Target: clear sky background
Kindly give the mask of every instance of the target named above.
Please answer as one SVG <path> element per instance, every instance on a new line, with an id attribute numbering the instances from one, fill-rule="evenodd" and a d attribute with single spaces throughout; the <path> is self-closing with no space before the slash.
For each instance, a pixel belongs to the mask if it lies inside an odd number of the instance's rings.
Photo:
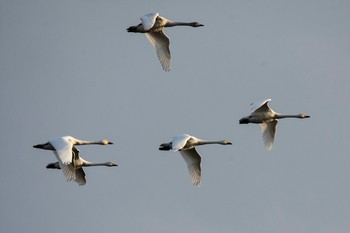
<path id="1" fill-rule="evenodd" d="M 74 0 L 52 1 L 42 0 L 24 1 L 0 0 L 0 7 L 0 187 L 0 232 L 32 232 L 41 233 L 76 232 L 213 233 L 309 233 L 350 232 L 350 161 L 349 152 L 350 80 L 350 1 L 334 1 L 304 0 L 291 1 L 269 0 L 209 1 L 166 0 L 148 1 L 120 0 L 82 1 Z M 79 147 L 84 159 L 95 162 L 114 161 L 120 165 L 115 168 L 98 167 L 86 169 L 88 185 L 80 187 L 75 182 L 67 183 L 61 171 L 45 169 L 46 164 L 56 160 L 52 152 L 34 149 L 34 145 L 65 134 L 87 140 L 111 139 L 115 145 Z M 126 28 L 139 23 L 142 15 L 157 11 L 163 16 L 174 21 L 198 21 L 204 24 L 202 28 L 180 27 L 165 29 L 166 34 L 171 38 L 172 71 L 167 73 L 162 70 L 154 49 L 143 34 L 126 33 Z M 173 135 L 188 133 L 203 139 L 227 139 L 233 142 L 232 146 L 210 145 L 197 148 L 202 155 L 202 184 L 199 189 L 192 186 L 185 164 L 179 153 L 158 151 L 159 144 L 170 141 Z M 270 107 L 280 113 L 306 113 L 312 116 L 307 120 L 281 119 L 272 151 L 265 150 L 258 125 L 238 125 L 238 119 L 249 114 L 249 105 L 253 100 L 271 98 Z"/>

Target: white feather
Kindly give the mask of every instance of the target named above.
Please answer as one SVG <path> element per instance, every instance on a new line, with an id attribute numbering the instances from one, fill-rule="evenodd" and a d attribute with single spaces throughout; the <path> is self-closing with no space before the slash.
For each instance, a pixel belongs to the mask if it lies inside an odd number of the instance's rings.
<path id="1" fill-rule="evenodd" d="M 278 120 L 274 120 L 267 123 L 265 123 L 259 124 L 261 128 L 262 135 L 265 147 L 269 150 L 271 150 L 275 137 L 276 128 L 278 123 Z"/>
<path id="2" fill-rule="evenodd" d="M 147 14 L 142 17 L 141 18 L 142 24 L 145 31 L 148 31 L 149 30 L 154 26 L 156 19 L 159 15 L 159 13 L 149 13 L 151 14 Z"/>
<path id="3" fill-rule="evenodd" d="M 187 142 L 191 137 L 190 135 L 186 134 L 181 134 L 183 135 L 178 135 L 174 137 L 173 138 L 172 144 L 172 148 L 174 151 L 178 151 L 182 149 L 183 149 Z"/>
<path id="4" fill-rule="evenodd" d="M 55 148 L 56 152 L 55 154 L 57 158 L 60 163 L 60 165 L 63 164 L 68 164 L 72 162 L 72 150 L 73 144 L 70 142 L 68 137 L 66 136 L 64 137 L 62 137 L 51 140 L 49 140 L 49 143 Z"/>
<path id="5" fill-rule="evenodd" d="M 201 169 L 200 165 L 201 161 L 201 157 L 194 147 L 193 149 L 179 151 L 181 152 L 180 153 L 184 159 L 187 165 L 187 168 L 190 174 L 192 179 L 192 183 L 196 186 L 199 187 L 199 186 L 201 182 Z"/>
<path id="6" fill-rule="evenodd" d="M 272 100 L 270 99 L 265 99 L 267 100 L 257 101 L 250 104 L 250 112 L 252 113 L 256 111 L 260 111 L 258 109 L 262 107 L 265 104 L 270 101 Z"/>

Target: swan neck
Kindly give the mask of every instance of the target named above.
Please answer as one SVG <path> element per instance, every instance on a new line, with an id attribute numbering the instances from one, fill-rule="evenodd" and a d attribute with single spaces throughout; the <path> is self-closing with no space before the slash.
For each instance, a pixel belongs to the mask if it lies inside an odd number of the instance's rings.
<path id="1" fill-rule="evenodd" d="M 85 163 L 84 166 L 85 167 L 100 166 L 108 166 L 107 163 Z"/>
<path id="2" fill-rule="evenodd" d="M 166 27 L 182 26 L 193 26 L 194 23 L 184 22 L 175 22 L 169 21 L 168 23 L 167 21 Z"/>
<path id="3" fill-rule="evenodd" d="M 275 116 L 276 119 L 289 118 L 301 118 L 300 115 L 286 114 L 276 114 L 276 118 Z"/>
<path id="4" fill-rule="evenodd" d="M 212 141 L 206 140 L 202 140 L 198 142 L 197 145 L 201 145 L 212 144 L 224 144 L 224 142 L 222 141 Z"/>
<path id="5" fill-rule="evenodd" d="M 101 141 L 84 141 L 80 140 L 78 141 L 77 141 L 76 145 L 86 145 L 99 144 L 100 145 L 104 143 Z"/>

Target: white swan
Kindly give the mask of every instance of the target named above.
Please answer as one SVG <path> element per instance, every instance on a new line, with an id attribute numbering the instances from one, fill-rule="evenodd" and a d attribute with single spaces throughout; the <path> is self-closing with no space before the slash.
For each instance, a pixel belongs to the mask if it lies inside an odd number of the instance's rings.
<path id="1" fill-rule="evenodd" d="M 167 151 L 171 150 L 175 151 L 179 151 L 185 161 L 187 165 L 188 170 L 192 178 L 192 182 L 194 186 L 199 186 L 201 182 L 201 169 L 200 165 L 201 161 L 201 155 L 196 151 L 195 147 L 201 145 L 211 144 L 232 145 L 232 143 L 226 140 L 216 141 L 211 141 L 203 140 L 187 134 L 183 134 L 174 137 L 172 141 L 168 143 L 164 143 L 160 145 L 159 150 L 163 150 Z"/>
<path id="2" fill-rule="evenodd" d="M 73 156 L 72 163 L 66 165 L 66 166 L 63 167 L 69 171 L 64 172 L 69 175 L 69 179 L 67 180 L 73 180 L 79 184 L 80 185 L 84 185 L 86 184 L 85 173 L 82 167 L 99 166 L 106 166 L 108 167 L 119 166 L 113 162 L 97 163 L 92 163 L 87 161 L 83 159 L 79 156 L 79 150 L 75 147 L 73 145 Z M 61 169 L 61 168 L 58 161 L 54 163 L 50 163 L 45 167 L 48 169 Z"/>
<path id="3" fill-rule="evenodd" d="M 306 118 L 310 118 L 310 116 L 305 114 L 290 115 L 286 115 L 278 113 L 269 108 L 268 103 L 272 99 L 265 99 L 267 100 L 259 101 L 255 102 L 250 105 L 251 115 L 244 117 L 239 120 L 239 124 L 246 124 L 251 123 L 260 124 L 261 128 L 263 139 L 265 146 L 268 150 L 272 150 L 272 145 L 274 141 L 276 129 L 278 123 L 278 119 L 287 118 L 298 118 L 302 119 Z"/>
<path id="4" fill-rule="evenodd" d="M 171 58 L 170 51 L 169 47 L 170 41 L 167 35 L 162 31 L 166 27 L 181 26 L 185 26 L 200 27 L 205 25 L 195 22 L 174 22 L 162 17 L 157 13 L 151 13 L 141 17 L 142 23 L 136 26 L 132 26 L 127 29 L 128 32 L 144 33 L 150 42 L 156 49 L 157 55 L 160 62 L 162 66 L 165 71 L 170 71 L 170 62 Z"/>
<path id="5" fill-rule="evenodd" d="M 74 145 L 85 145 L 96 144 L 103 145 L 114 144 L 106 139 L 99 141 L 88 141 L 80 140 L 70 136 L 65 136 L 50 140 L 46 143 L 36 145 L 32 146 L 35 148 L 53 151 L 56 156 L 58 163 L 48 164 L 47 168 L 52 168 L 61 169 L 63 173 L 66 177 L 67 181 L 75 180 L 79 185 L 84 185 L 86 182 L 85 178 L 85 174 L 82 167 L 93 166 L 116 166 L 118 165 L 112 162 L 100 163 L 91 163 L 79 157 L 79 150 Z"/>

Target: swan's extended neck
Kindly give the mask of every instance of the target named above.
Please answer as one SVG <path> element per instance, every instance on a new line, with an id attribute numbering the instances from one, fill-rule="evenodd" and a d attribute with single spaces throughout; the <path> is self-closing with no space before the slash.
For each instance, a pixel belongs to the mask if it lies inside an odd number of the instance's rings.
<path id="1" fill-rule="evenodd" d="M 84 163 L 83 167 L 84 166 L 85 167 L 100 166 L 105 166 L 109 167 L 116 166 L 118 165 L 112 162 L 98 163 L 92 163 L 88 162 L 90 163 Z"/>
<path id="2" fill-rule="evenodd" d="M 299 118 L 301 119 L 306 118 L 307 118 L 311 117 L 305 114 L 276 114 L 275 119 L 290 118 Z"/>
<path id="3" fill-rule="evenodd" d="M 199 141 L 198 141 L 197 145 L 200 145 L 213 144 L 229 145 L 232 145 L 232 143 L 226 140 L 211 141 L 207 140 L 201 140 Z"/>
<path id="4" fill-rule="evenodd" d="M 84 167 L 99 166 L 107 166 L 106 163 L 86 163 L 85 162 Z"/>
<path id="5" fill-rule="evenodd" d="M 109 140 L 93 141 L 89 141 L 77 140 L 76 143 L 76 145 L 94 145 L 92 144 L 103 145 L 112 144 L 114 143 L 107 141 Z"/>
<path id="6" fill-rule="evenodd" d="M 204 26 L 204 25 L 197 22 L 176 22 L 168 21 L 165 26 L 166 27 L 182 26 L 186 26 L 199 27 Z"/>

